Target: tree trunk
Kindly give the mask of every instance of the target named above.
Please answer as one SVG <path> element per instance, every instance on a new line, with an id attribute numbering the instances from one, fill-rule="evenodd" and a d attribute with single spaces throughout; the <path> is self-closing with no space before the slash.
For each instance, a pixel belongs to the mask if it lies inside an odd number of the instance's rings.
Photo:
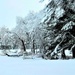
<path id="1" fill-rule="evenodd" d="M 22 44 L 23 51 L 26 52 L 26 48 L 23 40 L 21 40 Z"/>
<path id="2" fill-rule="evenodd" d="M 74 59 L 75 57 L 75 44 L 74 44 L 71 49 L 73 57 Z"/>
<path id="3" fill-rule="evenodd" d="M 35 54 L 35 45 L 34 41 L 36 40 L 33 40 L 32 51 L 33 54 Z"/>

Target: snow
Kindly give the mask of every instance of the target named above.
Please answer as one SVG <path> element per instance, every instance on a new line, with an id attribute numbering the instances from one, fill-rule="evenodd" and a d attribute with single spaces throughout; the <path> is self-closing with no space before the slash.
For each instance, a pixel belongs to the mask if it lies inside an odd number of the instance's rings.
<path id="1" fill-rule="evenodd" d="M 56 54 L 59 47 L 59 43 L 55 48 L 53 52 L 52 51 L 51 56 L 52 56 L 55 52 Z"/>
<path id="2" fill-rule="evenodd" d="M 60 5 L 57 9 L 56 7 L 55 15 L 58 19 L 63 16 L 65 12 L 64 9 L 60 8 L 62 7 Z"/>
<path id="3" fill-rule="evenodd" d="M 11 49 L 9 50 L 5 50 L 7 51 L 1 50 L 0 51 L 0 55 L 2 56 L 6 55 L 4 54 L 5 52 L 8 53 L 10 55 L 19 55 L 21 53 L 21 49 Z M 31 49 L 27 49 L 25 50 L 29 53 L 31 53 Z M 39 51 L 39 49 L 34 50 L 36 51 L 37 54 Z"/>
<path id="4" fill-rule="evenodd" d="M 49 4 L 49 2 L 53 1 L 51 0 L 44 0 L 43 5 L 45 6 Z"/>
<path id="5" fill-rule="evenodd" d="M 65 50 L 65 55 L 67 56 L 71 56 L 72 58 L 72 52 L 69 50 Z"/>
<path id="6" fill-rule="evenodd" d="M 57 53 L 57 50 L 59 46 L 59 44 L 55 47 L 54 52 Z"/>
<path id="7" fill-rule="evenodd" d="M 75 24 L 75 23 L 71 21 L 69 22 L 66 24 L 64 25 L 66 26 L 62 26 L 64 27 L 60 30 L 65 30 L 72 29 L 72 25 L 73 27 Z"/>
<path id="8" fill-rule="evenodd" d="M 16 55 L 22 51 L 19 49 L 11 49 L 9 50 L 0 50 L 0 55 L 4 56 L 5 54 L 5 52 L 9 54 L 10 55 Z"/>
<path id="9" fill-rule="evenodd" d="M 0 56 L 0 70 L 1 68 L 0 73 L 2 75 L 75 75 L 74 72 L 75 74 L 75 66 L 74 68 L 75 62 L 74 64 L 75 60 L 71 59 L 72 60 L 45 60 L 40 58 L 32 59 L 26 59 L 24 60 L 19 57 L 14 57 L 16 58 L 12 57 Z"/>

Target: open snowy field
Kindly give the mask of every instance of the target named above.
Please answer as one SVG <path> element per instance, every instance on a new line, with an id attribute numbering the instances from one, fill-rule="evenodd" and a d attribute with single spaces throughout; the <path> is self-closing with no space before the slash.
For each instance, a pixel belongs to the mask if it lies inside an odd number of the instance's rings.
<path id="1" fill-rule="evenodd" d="M 0 75 L 75 75 L 75 60 L 74 59 L 66 60 L 46 60 L 39 58 L 31 59 L 27 59 L 23 60 L 22 57 L 14 57 L 0 56 Z"/>

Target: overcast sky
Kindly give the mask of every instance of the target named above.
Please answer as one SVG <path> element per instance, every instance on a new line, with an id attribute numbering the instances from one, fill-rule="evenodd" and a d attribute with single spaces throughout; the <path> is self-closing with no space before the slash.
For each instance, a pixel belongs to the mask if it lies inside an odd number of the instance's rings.
<path id="1" fill-rule="evenodd" d="M 44 4 L 43 3 L 39 3 L 39 1 L 37 0 L 0 0 L 0 27 L 5 26 L 9 27 L 11 29 L 15 27 L 16 25 L 16 17 L 19 16 L 24 17 L 30 12 L 28 11 L 33 11 L 37 12 L 44 8 Z"/>

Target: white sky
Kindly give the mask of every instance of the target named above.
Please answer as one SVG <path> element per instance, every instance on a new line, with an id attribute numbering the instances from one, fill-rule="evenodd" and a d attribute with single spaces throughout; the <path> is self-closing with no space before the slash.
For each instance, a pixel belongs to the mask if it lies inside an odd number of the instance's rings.
<path id="1" fill-rule="evenodd" d="M 33 11 L 37 12 L 42 9 L 43 9 L 44 5 L 44 3 L 39 3 L 39 0 L 0 0 L 0 27 L 5 26 L 6 26 L 11 29 L 15 27 L 16 25 L 16 17 L 19 16 L 24 17 L 30 12 L 28 11 Z"/>

